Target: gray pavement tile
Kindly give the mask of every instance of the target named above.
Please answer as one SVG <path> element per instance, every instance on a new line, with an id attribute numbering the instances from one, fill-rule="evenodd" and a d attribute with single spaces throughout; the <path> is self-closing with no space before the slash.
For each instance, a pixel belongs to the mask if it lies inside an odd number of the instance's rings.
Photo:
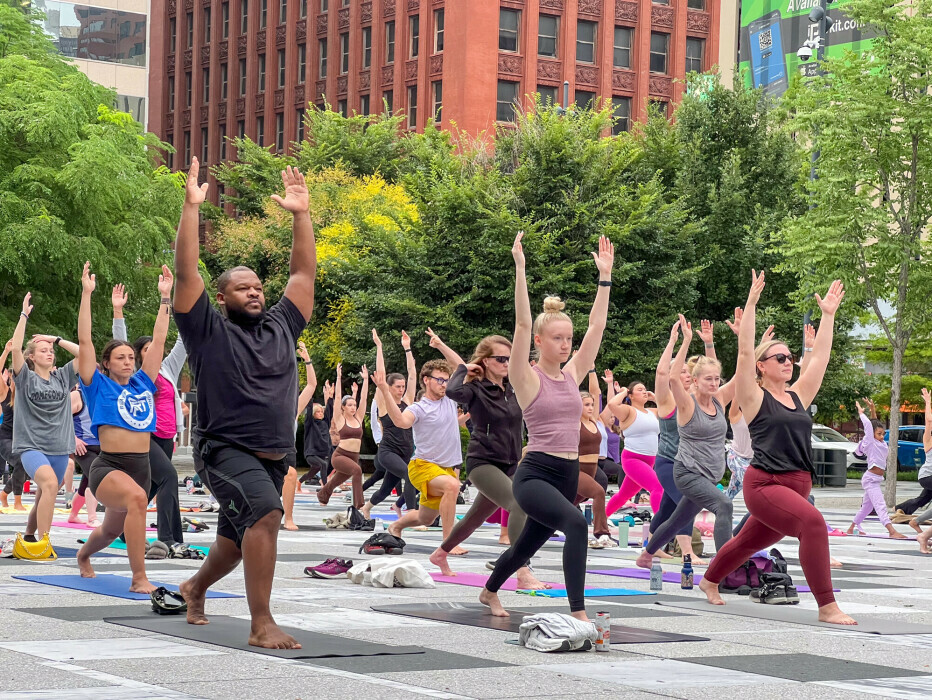
<path id="1" fill-rule="evenodd" d="M 727 669 L 804 682 L 811 681 L 865 679 L 863 678 L 907 677 L 922 674 L 906 669 L 809 654 L 771 654 L 764 655 L 681 657 L 681 661 L 705 665 L 720 669 Z M 932 683 L 932 675 L 927 675 L 926 679 Z"/>
<path id="2" fill-rule="evenodd" d="M 504 662 L 472 656 L 431 649 L 426 649 L 424 654 L 406 655 L 403 660 L 399 657 L 380 656 L 376 657 L 353 657 L 313 659 L 313 665 L 334 668 L 362 674 L 385 674 L 402 668 L 410 672 L 458 669 L 485 669 L 511 665 Z"/>

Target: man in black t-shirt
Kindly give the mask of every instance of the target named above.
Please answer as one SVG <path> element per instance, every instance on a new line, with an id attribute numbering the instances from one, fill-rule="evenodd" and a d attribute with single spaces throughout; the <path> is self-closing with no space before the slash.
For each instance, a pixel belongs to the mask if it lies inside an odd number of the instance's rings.
<path id="1" fill-rule="evenodd" d="M 243 562 L 251 625 L 249 644 L 267 648 L 301 648 L 295 639 L 278 628 L 270 612 L 270 598 L 277 552 L 277 538 L 283 511 L 281 500 L 286 454 L 295 451 L 294 417 L 297 409 L 297 372 L 294 348 L 313 311 L 316 256 L 314 234 L 308 210 L 308 191 L 302 174 L 290 167 L 282 173 L 286 197 L 272 196 L 273 200 L 293 215 L 293 240 L 289 281 L 280 302 L 267 311 L 261 282 L 253 270 L 240 266 L 224 272 L 217 280 L 219 313 L 211 305 L 198 269 L 198 212 L 209 185 L 198 186 L 199 163 L 195 157 L 188 174 L 185 200 L 175 246 L 175 320 L 186 348 L 197 392 L 197 436 L 195 448 L 203 461 L 198 473 L 220 505 L 217 538 L 199 572 L 179 587 L 188 605 L 187 619 L 190 624 L 208 624 L 203 607 L 207 589 Z"/>

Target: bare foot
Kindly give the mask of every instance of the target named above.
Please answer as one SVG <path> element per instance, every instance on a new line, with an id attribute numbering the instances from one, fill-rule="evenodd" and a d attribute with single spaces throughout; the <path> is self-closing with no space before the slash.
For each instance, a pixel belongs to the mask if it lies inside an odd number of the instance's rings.
<path id="1" fill-rule="evenodd" d="M 583 622 L 591 622 L 590 618 L 588 618 L 587 614 L 584 610 L 580 611 L 571 612 L 570 615 L 574 618 Z"/>
<path id="2" fill-rule="evenodd" d="M 846 532 L 847 535 L 853 535 L 855 527 L 854 523 L 850 525 Z"/>
<path id="3" fill-rule="evenodd" d="M 395 537 L 400 538 L 402 533 L 401 529 L 397 527 L 399 521 L 396 521 L 387 527 L 388 532 Z"/>
<path id="4" fill-rule="evenodd" d="M 250 645 L 263 648 L 278 649 L 299 649 L 303 647 L 291 636 L 282 631 L 274 621 L 270 619 L 268 622 L 262 623 L 253 622 L 252 629 L 248 642 Z"/>
<path id="5" fill-rule="evenodd" d="M 9 507 L 7 494 L 4 492 L 0 492 L 0 508 L 5 509 Z"/>
<path id="6" fill-rule="evenodd" d="M 28 509 L 21 503 L 15 503 L 14 508 L 14 510 L 19 511 L 27 511 Z"/>
<path id="7" fill-rule="evenodd" d="M 440 568 L 442 576 L 456 576 L 455 572 L 450 567 L 447 561 L 447 552 L 438 547 L 429 557 L 429 561 Z"/>
<path id="8" fill-rule="evenodd" d="M 929 541 L 932 534 L 927 535 L 922 533 L 917 539 L 919 544 L 920 552 L 924 554 L 928 554 L 932 553 L 929 547 Z"/>
<path id="9" fill-rule="evenodd" d="M 833 557 L 830 557 L 830 568 L 832 568 L 839 569 L 843 567 L 843 563 Z"/>
<path id="10" fill-rule="evenodd" d="M 468 550 L 462 548 L 456 545 L 449 553 L 450 555 L 455 556 L 460 556 L 468 554 Z"/>
<path id="11" fill-rule="evenodd" d="M 129 592 L 149 594 L 157 589 L 157 587 L 149 581 L 145 575 L 140 576 L 133 576 L 131 584 L 129 588 Z"/>
<path id="12" fill-rule="evenodd" d="M 295 492 L 296 494 L 300 494 L 307 493 L 303 488 L 300 482 L 299 482 L 296 487 Z"/>
<path id="13" fill-rule="evenodd" d="M 521 567 L 517 573 L 517 588 L 521 590 L 543 590 L 552 588 L 550 584 L 541 582 L 536 578 L 528 567 Z"/>
<path id="14" fill-rule="evenodd" d="M 209 621 L 204 612 L 206 591 L 197 590 L 194 586 L 191 579 L 179 584 L 179 590 L 187 605 L 187 620 L 188 624 L 203 625 L 209 624 Z"/>
<path id="15" fill-rule="evenodd" d="M 511 543 L 509 538 L 507 534 L 505 535 L 500 536 L 499 540 L 499 544 L 507 546 L 510 546 Z"/>
<path id="16" fill-rule="evenodd" d="M 691 560 L 692 565 L 697 566 L 707 566 L 708 561 L 701 558 L 694 554 L 690 554 Z"/>
<path id="17" fill-rule="evenodd" d="M 909 526 L 913 528 L 917 533 L 921 534 L 922 530 L 920 526 L 915 518 L 914 518 L 909 521 Z"/>
<path id="18" fill-rule="evenodd" d="M 854 619 L 842 612 L 837 604 L 834 602 L 819 608 L 819 621 L 833 624 L 844 625 L 856 625 L 857 623 Z"/>
<path id="19" fill-rule="evenodd" d="M 651 554 L 646 551 L 648 550 L 643 550 L 635 562 L 636 566 L 646 569 L 650 569 L 652 565 L 653 558 Z"/>
<path id="20" fill-rule="evenodd" d="M 398 517 L 399 519 L 402 515 L 402 511 L 401 507 L 396 504 L 392 504 L 391 509 Z"/>
<path id="21" fill-rule="evenodd" d="M 366 520 L 371 519 L 371 510 L 373 506 L 367 502 L 363 507 L 359 509 L 361 513 Z"/>
<path id="22" fill-rule="evenodd" d="M 698 586 L 706 595 L 709 603 L 713 605 L 725 605 L 725 602 L 722 598 L 719 592 L 719 585 L 708 581 L 704 578 L 699 582 Z"/>
<path id="23" fill-rule="evenodd" d="M 492 615 L 498 617 L 510 617 L 510 614 L 505 610 L 500 601 L 497 593 L 493 593 L 483 588 L 479 595 L 479 601 L 480 603 L 489 607 Z"/>
<path id="24" fill-rule="evenodd" d="M 903 534 L 898 532 L 898 531 L 893 530 L 889 535 L 890 539 L 908 539 L 907 536 L 903 535 Z"/>
<path id="25" fill-rule="evenodd" d="M 292 531 L 296 531 L 300 528 L 291 520 L 285 520 L 283 527 L 287 530 Z"/>
<path id="26" fill-rule="evenodd" d="M 76 558 L 81 576 L 85 578 L 93 578 L 97 576 L 91 564 L 89 556 L 83 554 L 83 548 L 77 553 Z"/>
<path id="27" fill-rule="evenodd" d="M 73 514 L 68 517 L 66 522 L 76 524 L 81 522 L 79 518 L 76 514 Z"/>
<path id="28" fill-rule="evenodd" d="M 662 549 L 660 549 L 653 555 L 663 559 L 670 559 L 674 558 L 674 557 Z"/>
<path id="29" fill-rule="evenodd" d="M 96 520 L 90 520 L 86 523 L 89 528 L 93 528 L 95 529 L 101 526 L 102 524 L 100 521 L 95 519 Z"/>

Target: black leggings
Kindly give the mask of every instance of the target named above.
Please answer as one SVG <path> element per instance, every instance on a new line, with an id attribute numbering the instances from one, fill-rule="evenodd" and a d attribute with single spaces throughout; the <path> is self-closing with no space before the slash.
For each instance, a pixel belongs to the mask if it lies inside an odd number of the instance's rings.
<path id="1" fill-rule="evenodd" d="M 572 612 L 585 610 L 584 594 L 588 528 L 584 515 L 573 503 L 577 493 L 579 461 L 555 457 L 541 452 L 528 452 L 520 464 L 514 477 L 513 492 L 516 501 L 527 515 L 527 522 L 516 542 L 500 556 L 495 568 L 486 585 L 487 590 L 494 593 L 545 544 L 557 529 L 562 531 L 566 539 L 563 550 L 563 566 L 569 605 Z"/>
<path id="2" fill-rule="evenodd" d="M 912 515 L 928 506 L 932 501 L 932 476 L 927 476 L 919 480 L 919 484 L 924 488 L 918 496 L 896 505 L 896 510 L 901 510 L 908 515 Z"/>
<path id="3" fill-rule="evenodd" d="M 316 476 L 319 476 L 321 482 L 325 481 L 329 460 L 315 455 L 304 455 L 309 467 L 307 473 L 300 479 L 301 483 L 306 483 Z"/>
<path id="4" fill-rule="evenodd" d="M 396 453 L 385 450 L 380 450 L 378 456 L 380 467 L 385 470 L 385 475 L 377 492 L 370 497 L 369 502 L 374 506 L 379 504 L 391 495 L 393 489 L 397 488 L 404 479 L 403 493 L 407 504 L 417 503 L 416 490 L 410 483 L 408 479 L 408 461 Z"/>
<path id="5" fill-rule="evenodd" d="M 386 473 L 385 469 L 381 466 L 378 449 L 377 450 L 373 460 L 374 472 L 363 483 L 363 490 L 364 492 L 373 486 L 384 478 Z"/>
<path id="6" fill-rule="evenodd" d="M 26 473 L 23 467 L 19 455 L 12 454 L 12 437 L 0 439 L 0 458 L 6 462 L 4 474 L 4 487 L 3 491 L 8 494 L 13 493 L 16 497 L 22 496 L 26 477 Z"/>
<path id="7" fill-rule="evenodd" d="M 607 477 L 616 476 L 616 482 L 620 484 L 624 477 L 624 472 L 620 464 L 608 458 L 600 458 L 598 462 L 599 469 L 604 472 Z"/>
<path id="8" fill-rule="evenodd" d="M 153 435 L 150 439 L 149 460 L 151 476 L 151 483 L 148 495 L 149 500 L 156 497 L 158 539 L 166 544 L 183 543 L 183 533 L 178 490 L 178 474 L 163 443 L 163 439 L 157 438 Z M 168 440 L 170 450 L 172 441 Z"/>

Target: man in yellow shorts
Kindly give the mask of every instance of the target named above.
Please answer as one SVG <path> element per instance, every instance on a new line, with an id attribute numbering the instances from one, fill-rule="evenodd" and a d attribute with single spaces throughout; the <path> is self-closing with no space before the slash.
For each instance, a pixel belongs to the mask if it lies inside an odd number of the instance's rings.
<path id="1" fill-rule="evenodd" d="M 401 411 L 390 396 L 384 375 L 377 372 L 373 375 L 374 383 L 383 394 L 390 419 L 399 428 L 415 430 L 415 456 L 408 466 L 409 482 L 420 492 L 419 509 L 410 509 L 387 529 L 391 534 L 399 538 L 404 528 L 430 525 L 440 514 L 444 537 L 448 536 L 455 523 L 456 503 L 460 482 L 454 471 L 463 462 L 458 419 L 457 404 L 445 396 L 447 382 L 451 373 L 447 362 L 443 360 L 430 360 L 422 366 L 419 376 L 425 392 L 422 399 Z"/>

